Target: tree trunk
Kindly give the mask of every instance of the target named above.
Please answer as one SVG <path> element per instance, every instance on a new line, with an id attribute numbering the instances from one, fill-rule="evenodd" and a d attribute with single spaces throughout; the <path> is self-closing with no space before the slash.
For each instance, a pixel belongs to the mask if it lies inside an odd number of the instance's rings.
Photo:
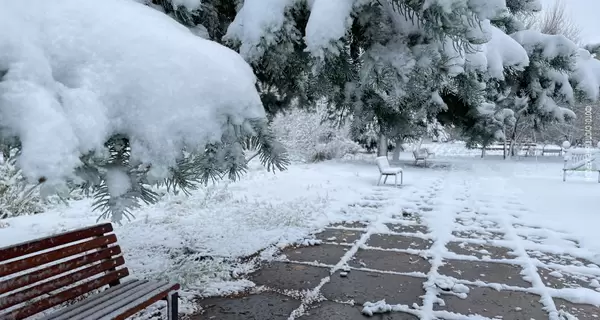
<path id="1" fill-rule="evenodd" d="M 380 134 L 380 137 L 378 145 L 378 156 L 387 156 L 388 150 L 388 141 L 386 136 L 382 134 Z"/>
<path id="2" fill-rule="evenodd" d="M 485 154 L 486 145 L 484 144 L 483 143 L 482 148 L 481 158 L 484 158 Z"/>
<path id="3" fill-rule="evenodd" d="M 521 118 L 522 117 L 517 117 L 513 127 L 512 130 L 510 139 L 511 139 L 510 147 L 510 151 L 511 157 L 515 157 L 515 147 L 517 140 L 521 138 L 521 135 L 517 136 L 519 132 L 518 126 L 520 122 Z"/>
<path id="4" fill-rule="evenodd" d="M 519 122 L 519 119 L 516 120 L 511 136 L 511 140 L 510 147 L 511 157 L 514 157 L 515 155 L 515 148 L 517 141 L 521 138 L 520 134 L 518 137 L 517 134 L 518 130 L 517 126 Z"/>
<path id="5" fill-rule="evenodd" d="M 507 157 L 507 152 L 506 135 L 506 128 L 507 127 L 503 126 L 503 133 L 504 137 L 503 142 L 503 159 L 506 159 Z"/>
<path id="6" fill-rule="evenodd" d="M 403 140 L 399 138 L 395 140 L 395 145 L 393 153 L 393 157 L 392 160 L 395 161 L 399 161 L 399 158 L 402 147 L 401 145 Z"/>

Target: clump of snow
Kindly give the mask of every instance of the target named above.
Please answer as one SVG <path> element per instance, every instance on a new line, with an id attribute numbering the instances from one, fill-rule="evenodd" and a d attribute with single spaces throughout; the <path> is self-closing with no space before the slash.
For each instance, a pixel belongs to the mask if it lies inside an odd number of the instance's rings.
<path id="1" fill-rule="evenodd" d="M 29 179 L 63 180 L 71 175 L 74 168 L 80 165 L 79 155 L 104 149 L 104 141 L 116 134 L 124 134 L 130 139 L 132 161 L 173 167 L 182 149 L 202 151 L 207 143 L 220 141 L 228 122 L 241 125 L 247 119 L 265 118 L 265 113 L 255 86 L 255 77 L 251 68 L 237 53 L 214 42 L 201 39 L 166 15 L 137 2 L 117 0 L 66 0 L 58 2 L 0 0 L 0 74 L 5 73 L 0 84 L 0 123 L 6 135 L 18 136 L 23 146 L 19 164 Z"/>
<path id="2" fill-rule="evenodd" d="M 334 42 L 340 39 L 346 34 L 346 30 L 352 24 L 351 14 L 354 4 L 359 0 L 315 0 L 312 4 L 310 16 L 306 28 L 306 32 L 305 41 L 307 46 L 307 50 L 317 57 L 323 57 L 323 49 L 328 49 L 334 52 L 337 51 L 335 47 L 330 46 L 331 42 Z"/>
<path id="3" fill-rule="evenodd" d="M 362 313 L 368 316 L 373 316 L 374 314 L 381 313 L 388 313 L 392 311 L 393 311 L 393 306 L 386 303 L 385 299 L 379 301 L 372 303 L 374 302 L 365 302 L 363 305 Z"/>
<path id="4" fill-rule="evenodd" d="M 587 97 L 595 101 L 600 98 L 600 61 L 593 57 L 592 56 L 589 51 L 583 49 L 579 49 L 577 62 L 575 71 L 571 76 L 576 82 L 576 89 L 583 91 Z"/>
<path id="5" fill-rule="evenodd" d="M 119 167 L 111 167 L 106 171 L 105 176 L 105 181 L 109 191 L 111 197 L 117 198 L 127 193 L 132 187 L 131 180 L 127 172 L 123 168 Z"/>
<path id="6" fill-rule="evenodd" d="M 491 19 L 498 18 L 508 13 L 506 6 L 506 0 L 469 0 L 468 3 L 469 7 L 477 14 L 480 19 Z"/>
<path id="7" fill-rule="evenodd" d="M 523 46 L 530 54 L 536 50 L 539 50 L 544 58 L 551 60 L 561 56 L 574 56 L 578 53 L 579 49 L 577 45 L 563 35 L 554 35 L 544 34 L 534 30 L 525 30 L 519 31 L 510 36 Z"/>
<path id="8" fill-rule="evenodd" d="M 192 11 L 197 9 L 200 7 L 202 0 L 170 0 L 171 4 L 175 7 L 184 6 L 188 11 Z"/>
<path id="9" fill-rule="evenodd" d="M 240 10 L 237 14 L 234 20 L 230 25 L 224 38 L 241 42 L 240 53 L 243 57 L 249 61 L 253 61 L 261 57 L 264 52 L 264 46 L 260 45 L 262 41 L 266 46 L 273 44 L 277 41 L 276 33 L 283 29 L 285 21 L 285 12 L 290 6 L 294 4 L 295 0 L 245 0 Z"/>
<path id="10" fill-rule="evenodd" d="M 489 77 L 501 80 L 504 80 L 504 70 L 509 67 L 515 70 L 522 70 L 529 65 L 529 58 L 524 48 L 512 38 L 496 27 L 491 26 L 491 37 L 490 41 L 480 46 L 479 51 L 466 54 L 466 64 L 468 70 L 473 70 L 489 73 Z"/>

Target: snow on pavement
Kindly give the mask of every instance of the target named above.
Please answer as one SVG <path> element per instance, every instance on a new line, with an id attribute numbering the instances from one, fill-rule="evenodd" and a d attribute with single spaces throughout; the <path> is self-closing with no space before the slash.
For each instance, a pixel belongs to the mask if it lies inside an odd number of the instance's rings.
<path id="1" fill-rule="evenodd" d="M 287 171 L 275 174 L 267 172 L 258 165 L 254 166 L 246 178 L 236 183 L 222 182 L 195 192 L 189 197 L 182 195 L 166 195 L 157 205 L 145 206 L 133 212 L 136 218 L 130 222 L 124 222 L 122 226 L 115 225 L 115 231 L 125 256 L 126 263 L 134 277 L 167 279 L 181 283 L 185 289 L 182 310 L 193 306 L 185 299 L 200 295 L 217 295 L 241 290 L 253 284 L 233 277 L 240 273 L 246 273 L 254 267 L 253 261 L 242 262 L 240 258 L 251 256 L 261 250 L 280 247 L 302 240 L 313 231 L 331 223 L 347 220 L 368 220 L 378 214 L 374 207 L 370 214 L 365 211 L 359 195 L 370 191 L 376 183 L 378 174 L 376 166 L 367 161 L 331 162 L 309 165 L 294 165 Z M 99 213 L 91 211 L 91 200 L 73 201 L 69 207 L 57 207 L 42 214 L 2 220 L 0 224 L 0 247 L 95 224 Z M 414 179 L 406 185 L 418 186 L 423 181 Z M 401 189 L 397 189 L 397 198 L 400 199 Z"/>
<path id="2" fill-rule="evenodd" d="M 417 189 L 406 188 L 401 201 L 396 202 L 402 210 L 380 210 L 379 215 L 364 227 L 329 227 L 326 232 L 331 233 L 336 230 L 359 231 L 358 238 L 353 242 L 336 243 L 334 237 L 323 243 L 327 246 L 319 250 L 297 248 L 284 251 L 277 261 L 329 269 L 330 276 L 324 277 L 317 286 L 306 292 L 287 293 L 292 297 L 301 297 L 302 304 L 290 314 L 289 319 L 302 319 L 306 315 L 316 318 L 330 313 L 320 314 L 319 296 L 337 303 L 337 309 L 346 304 L 364 303 L 363 313 L 369 315 L 375 313 L 402 312 L 417 316 L 421 319 L 488 319 L 500 317 L 507 319 L 589 319 L 598 318 L 600 302 L 600 271 L 598 258 L 592 250 L 581 245 L 576 234 L 544 227 L 544 220 L 532 223 L 526 216 L 531 212 L 522 200 L 524 191 L 511 186 L 514 176 L 506 172 L 514 163 L 505 161 L 461 159 L 453 162 L 453 169 L 446 173 L 438 172 L 438 177 Z M 361 275 L 352 276 L 355 271 L 379 274 L 385 279 L 370 292 L 364 292 L 370 280 L 361 280 Z M 267 290 L 274 290 L 268 285 L 285 283 L 286 276 L 270 284 L 273 274 L 267 272 L 270 276 L 257 276 L 256 282 L 266 282 Z M 404 288 L 399 291 L 390 283 L 395 280 L 388 275 L 404 276 Z M 389 194 L 378 188 L 373 188 L 380 201 L 389 201 Z M 330 245 L 347 247 L 337 262 L 323 262 L 335 258 L 339 251 Z M 398 213 L 403 211 L 413 213 L 417 223 Z M 413 257 L 398 265 L 401 253 Z M 540 232 L 552 235 L 547 242 L 539 236 Z M 394 241 L 380 243 L 386 237 L 396 237 Z M 418 262 L 418 256 L 426 258 L 427 262 Z M 425 290 L 421 296 L 415 284 Z M 353 278 L 346 283 L 338 277 Z M 556 174 L 560 178 L 560 165 Z"/>
<path id="3" fill-rule="evenodd" d="M 452 168 L 420 168 L 405 164 L 405 185 L 396 189 L 391 186 L 375 187 L 378 171 L 371 160 L 342 161 L 292 166 L 289 171 L 273 175 L 255 167 L 246 179 L 235 183 L 223 183 L 195 192 L 191 197 L 167 195 L 159 204 L 142 208 L 135 212 L 136 219 L 115 228 L 127 263 L 135 277 L 172 279 L 184 285 L 187 296 L 225 294 L 256 285 L 235 275 L 247 273 L 256 267 L 254 263 L 238 259 L 266 249 L 263 258 L 290 243 L 300 243 L 312 234 L 330 224 L 343 221 L 363 221 L 369 223 L 368 235 L 391 232 L 385 225 L 391 221 L 411 227 L 425 225 L 429 229 L 412 234 L 432 241 L 431 248 L 422 251 L 410 249 L 405 252 L 426 256 L 431 265 L 427 272 L 409 274 L 424 279 L 425 296 L 417 306 L 395 306 L 391 310 L 409 310 L 425 319 L 435 316 L 453 316 L 438 308 L 448 291 L 441 287 L 450 286 L 456 296 L 469 296 L 468 290 L 458 290 L 461 286 L 516 290 L 540 295 L 543 307 L 555 320 L 560 311 L 555 302 L 559 298 L 576 303 L 600 305 L 600 238 L 595 231 L 600 221 L 597 211 L 599 183 L 574 176 L 562 183 L 562 162 L 559 157 L 509 161 L 473 156 L 456 157 L 456 151 L 450 157 L 438 152 L 434 163 L 448 163 Z M 96 223 L 97 213 L 91 212 L 89 201 L 85 200 L 38 215 L 3 220 L 0 226 L 0 246 L 11 244 Z M 521 269 L 516 275 L 532 285 L 506 283 L 498 280 L 485 281 L 449 276 L 448 259 L 455 261 L 473 263 L 489 262 L 511 264 Z M 364 236 L 332 270 L 344 269 L 358 249 L 365 246 L 369 236 Z M 402 212 L 419 214 L 421 221 L 393 218 Z M 184 311 L 192 311 L 193 303 L 184 300 Z M 507 252 L 496 253 L 493 248 L 508 248 Z M 562 278 L 561 287 L 551 285 Z M 321 287 L 330 280 L 324 278 Z"/>

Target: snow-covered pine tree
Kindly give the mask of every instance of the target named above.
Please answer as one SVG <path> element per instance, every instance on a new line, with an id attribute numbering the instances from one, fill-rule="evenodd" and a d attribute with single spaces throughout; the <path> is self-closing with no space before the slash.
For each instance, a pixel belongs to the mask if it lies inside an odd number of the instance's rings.
<path id="1" fill-rule="evenodd" d="M 247 1 L 247 5 L 241 0 L 191 0 L 187 1 L 167 0 L 141 0 L 147 4 L 165 12 L 200 36 L 205 37 L 237 50 L 251 65 L 257 78 L 257 88 L 268 116 L 272 118 L 277 113 L 293 106 L 305 107 L 314 106 L 318 100 L 317 96 L 311 95 L 312 91 L 306 87 L 311 68 L 310 57 L 304 41 L 306 24 L 309 16 L 307 1 L 268 1 Z M 238 32 L 252 39 L 250 43 L 243 43 L 229 35 Z M 274 15 L 272 20 L 255 20 L 264 16 L 268 16 L 271 11 Z M 251 15 L 246 23 L 239 25 L 246 15 Z M 263 28 L 273 34 L 261 34 Z M 258 24 L 253 24 L 253 19 Z"/>
<path id="2" fill-rule="evenodd" d="M 285 150 L 276 140 L 266 124 L 266 115 L 255 85 L 256 79 L 249 65 L 235 52 L 212 41 L 199 39 L 188 30 L 165 15 L 138 3 L 113 0 L 66 0 L 58 2 L 20 1 L 0 0 L 0 48 L 0 138 L 15 140 L 20 147 L 17 164 L 28 179 L 43 185 L 46 190 L 59 189 L 68 181 L 75 180 L 84 188 L 94 193 L 96 200 L 95 206 L 118 222 L 142 202 L 152 203 L 158 198 L 149 186 L 164 183 L 169 189 L 186 191 L 211 180 L 226 177 L 235 179 L 246 170 L 245 150 L 255 149 L 261 161 L 270 169 L 284 169 L 288 162 Z"/>
<path id="3" fill-rule="evenodd" d="M 546 35 L 533 30 L 523 30 L 510 35 L 526 49 L 531 62 L 523 71 L 507 77 L 506 85 L 511 89 L 510 94 L 506 100 L 506 107 L 511 107 L 514 111 L 516 122 L 512 127 L 509 137 L 513 143 L 517 138 L 520 130 L 519 123 L 530 121 L 536 131 L 546 126 L 575 120 L 576 115 L 572 108 L 579 103 L 592 103 L 598 101 L 600 84 L 600 61 L 593 59 L 591 55 L 587 50 L 579 48 L 575 43 L 561 35 Z"/>
<path id="4" fill-rule="evenodd" d="M 504 137 L 505 128 L 514 122 L 513 113 L 501 104 L 511 92 L 506 83 L 506 76 L 523 71 L 529 63 L 527 54 L 520 44 L 506 34 L 506 30 L 524 27 L 515 17 L 515 14 L 530 14 L 540 4 L 533 1 L 525 3 L 512 2 L 507 4 L 509 10 L 491 19 L 490 32 L 491 37 L 490 41 L 477 47 L 475 51 L 465 54 L 465 71 L 452 78 L 449 84 L 444 89 L 442 96 L 448 107 L 445 111 L 438 114 L 439 121 L 445 124 L 451 124 L 463 129 L 463 135 L 467 138 L 467 145 L 471 147 L 484 147 Z"/>
<path id="5" fill-rule="evenodd" d="M 518 2 L 507 8 L 503 0 L 480 2 L 460 0 L 437 1 L 375 0 L 221 0 L 189 1 L 156 0 L 157 4 L 183 22 L 194 28 L 206 29 L 210 36 L 220 38 L 227 23 L 231 22 L 224 37 L 219 40 L 234 46 L 253 67 L 258 76 L 263 104 L 275 106 L 267 110 L 279 110 L 294 99 L 311 101 L 324 96 L 336 114 L 345 114 L 343 120 L 352 119 L 354 129 L 366 128 L 375 118 L 382 133 L 394 138 L 397 133 L 411 131 L 407 126 L 431 117 L 445 108 L 440 92 L 450 79 L 464 71 L 462 55 L 489 40 L 490 30 L 488 19 L 500 20 L 508 16 L 509 9 L 515 11 L 528 7 Z M 475 90 L 475 98 L 480 104 L 483 91 Z M 180 14 L 181 9 L 191 11 L 193 18 L 188 14 Z M 231 16 L 233 6 L 236 10 L 235 16 Z"/>

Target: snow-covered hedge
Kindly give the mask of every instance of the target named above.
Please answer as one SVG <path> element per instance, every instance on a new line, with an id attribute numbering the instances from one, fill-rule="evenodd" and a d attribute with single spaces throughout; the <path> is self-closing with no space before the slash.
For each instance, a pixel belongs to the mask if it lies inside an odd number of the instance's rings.
<path id="1" fill-rule="evenodd" d="M 326 115 L 326 111 L 324 107 L 319 106 L 315 111 L 310 111 L 295 109 L 284 114 L 280 114 L 275 117 L 272 124 L 272 128 L 276 134 L 285 145 L 290 155 L 291 159 L 295 161 L 310 162 L 320 161 L 340 158 L 347 154 L 357 153 L 360 149 L 360 146 L 349 138 L 349 131 L 347 127 L 340 128 L 330 121 L 324 120 Z"/>
<path id="2" fill-rule="evenodd" d="M 34 214 L 42 212 L 43 210 L 36 186 L 29 184 L 18 168 L 15 164 L 15 159 L 13 156 L 0 164 L 0 219 L 23 215 Z"/>

